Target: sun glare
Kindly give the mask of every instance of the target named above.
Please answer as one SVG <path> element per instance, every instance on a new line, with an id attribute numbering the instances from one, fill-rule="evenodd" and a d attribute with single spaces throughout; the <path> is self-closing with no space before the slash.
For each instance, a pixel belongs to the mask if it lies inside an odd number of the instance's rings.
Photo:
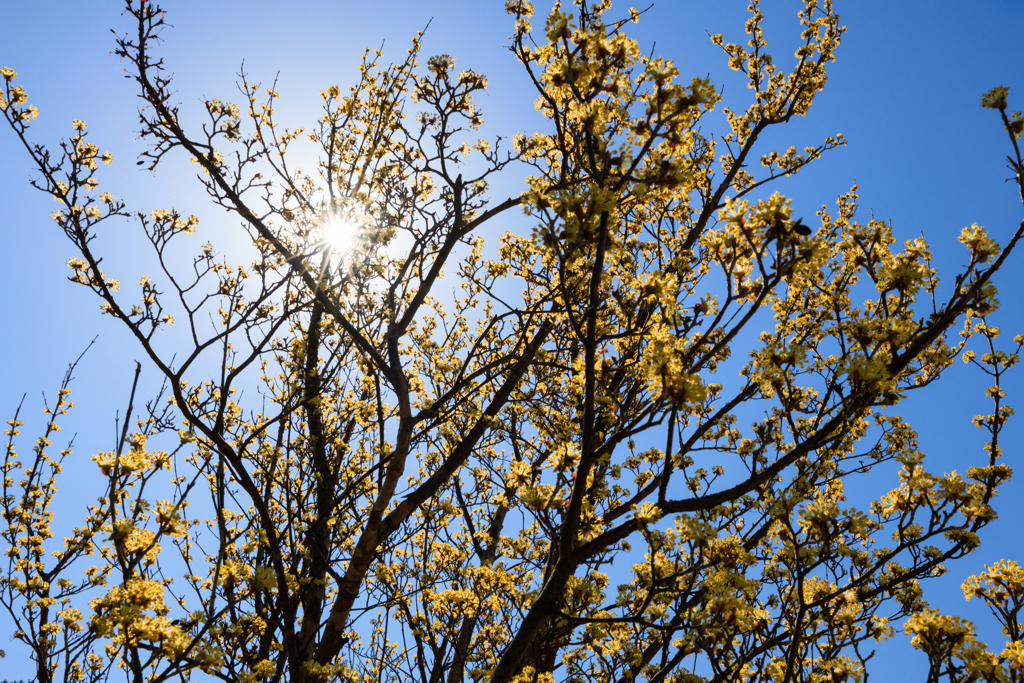
<path id="1" fill-rule="evenodd" d="M 337 254 L 344 256 L 353 248 L 356 231 L 356 226 L 352 223 L 348 221 L 335 219 L 330 221 L 323 225 L 323 239 L 330 246 L 331 250 Z"/>

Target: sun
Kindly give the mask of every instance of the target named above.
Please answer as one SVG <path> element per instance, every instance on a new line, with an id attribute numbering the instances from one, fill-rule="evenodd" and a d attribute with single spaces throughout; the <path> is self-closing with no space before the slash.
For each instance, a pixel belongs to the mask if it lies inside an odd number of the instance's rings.
<path id="1" fill-rule="evenodd" d="M 349 253 L 355 246 L 355 239 L 358 229 L 353 221 L 335 218 L 323 224 L 322 229 L 322 238 L 324 242 L 335 254 L 343 256 Z"/>
<path id="2" fill-rule="evenodd" d="M 351 254 L 359 248 L 361 234 L 365 232 L 371 223 L 363 206 L 354 198 L 331 198 L 321 216 L 319 228 L 319 245 L 329 251 L 334 259 L 347 260 Z"/>

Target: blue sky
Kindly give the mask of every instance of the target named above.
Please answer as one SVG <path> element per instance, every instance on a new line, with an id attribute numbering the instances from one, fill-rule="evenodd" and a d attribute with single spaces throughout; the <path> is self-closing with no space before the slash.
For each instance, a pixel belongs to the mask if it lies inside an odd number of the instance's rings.
<path id="1" fill-rule="evenodd" d="M 857 182 L 862 216 L 891 220 L 900 240 L 924 235 L 932 246 L 941 275 L 964 261 L 955 235 L 975 221 L 1004 243 L 1024 214 L 1003 160 L 1010 149 L 995 112 L 980 108 L 981 93 L 996 85 L 1009 85 L 1011 108 L 1024 109 L 1024 66 L 1019 53 L 1024 6 L 1019 0 L 931 1 L 836 0 L 836 7 L 848 29 L 827 87 L 810 114 L 770 140 L 780 146 L 814 144 L 840 131 L 851 143 L 774 188 L 791 196 L 798 215 L 808 216 Z M 540 124 L 527 81 L 507 49 L 512 26 L 499 0 L 413 2 L 406 0 L 346 1 L 168 0 L 165 6 L 172 26 L 163 52 L 185 110 L 213 97 L 237 99 L 236 74 L 243 59 L 251 80 L 269 84 L 278 75 L 279 117 L 293 126 L 310 123 L 319 112 L 319 89 L 352 82 L 363 47 L 385 45 L 385 57 L 401 58 L 412 34 L 433 20 L 424 40 L 424 54 L 448 53 L 490 78 L 490 94 L 480 100 L 490 136 L 534 129 Z M 98 334 L 98 341 L 75 374 L 74 397 L 79 405 L 65 429 L 77 433 L 77 459 L 113 445 L 114 413 L 123 405 L 139 351 L 111 319 L 100 317 L 96 300 L 65 280 L 70 249 L 48 216 L 53 202 L 29 188 L 30 162 L 8 130 L 0 133 L 0 226 L 6 262 L 0 273 L 0 318 L 3 322 L 0 411 L 6 421 L 26 392 L 27 438 L 40 417 L 40 392 L 53 393 L 67 364 Z M 173 162 L 155 176 L 137 169 L 133 159 L 144 147 L 134 136 L 136 98 L 114 54 L 111 30 L 128 31 L 118 2 L 58 2 L 6 3 L 0 65 L 12 67 L 42 113 L 34 129 L 34 140 L 52 145 L 69 133 L 72 118 L 88 121 L 93 142 L 115 154 L 115 166 L 100 176 L 102 186 L 141 211 L 170 206 L 198 215 L 216 236 L 235 227 L 203 199 L 187 161 Z M 735 108 L 747 101 L 746 89 L 705 35 L 720 32 L 739 41 L 747 2 L 692 0 L 658 0 L 633 31 L 643 47 L 674 60 L 684 75 L 710 76 Z M 969 425 L 972 415 L 988 411 L 983 378 L 961 366 L 905 406 L 904 415 L 919 430 L 934 470 L 963 470 L 977 462 L 983 437 Z M 1001 556 L 1024 562 L 1016 531 L 1024 522 L 1024 474 L 998 500 L 1001 518 L 986 531 L 982 548 L 925 589 L 934 607 L 976 618 L 989 645 L 1001 648 L 1002 639 L 975 604 L 965 605 L 958 584 Z M 799 1 L 765 0 L 769 46 L 783 65 L 792 54 Z M 1010 336 L 1024 331 L 1020 253 L 997 278 L 1003 306 L 995 321 Z M 112 270 L 133 268 L 135 255 L 126 224 L 104 238 Z M 909 651 L 909 642 L 900 637 L 878 655 L 909 673 L 922 673 L 923 655 L 894 656 Z M 6 622 L 0 617 L 0 647 L 8 652 L 5 677 L 29 677 L 13 643 L 6 643 Z M 1024 438 L 1024 426 L 1012 423 L 1004 443 L 1008 464 L 1015 466 Z M 1024 376 L 1016 373 L 1007 387 L 1011 406 L 1024 394 Z M 517 213 L 501 227 L 526 232 L 532 227 Z M 144 382 L 156 382 L 154 372 L 144 372 Z M 76 490 L 67 504 L 77 510 Z M 519 192 L 512 182 L 501 192 Z"/>

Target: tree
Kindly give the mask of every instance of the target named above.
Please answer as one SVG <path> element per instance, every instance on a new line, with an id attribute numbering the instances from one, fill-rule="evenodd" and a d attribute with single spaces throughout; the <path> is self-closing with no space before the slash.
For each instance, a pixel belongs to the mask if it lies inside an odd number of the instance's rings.
<path id="1" fill-rule="evenodd" d="M 138 30 L 116 42 L 143 99 L 140 135 L 153 142 L 138 163 L 155 171 L 169 154 L 190 156 L 211 199 L 238 217 L 252 245 L 246 266 L 207 243 L 180 258 L 199 222 L 170 208 L 138 213 L 97 185 L 101 154 L 81 120 L 54 152 L 28 138 L 35 110 L 9 68 L 0 109 L 39 169 L 35 186 L 59 202 L 54 218 L 75 249 L 69 279 L 99 296 L 103 310 L 126 327 L 166 382 L 165 391 L 137 411 L 133 389 L 116 449 L 92 456 L 106 483 L 86 517 L 57 552 L 50 552 L 56 485 L 70 448 L 53 453 L 51 441 L 70 407 L 70 370 L 51 407 L 52 422 L 26 459 L 14 450 L 20 420 L 10 422 L 2 499 L 9 562 L 0 593 L 38 667 L 38 680 L 105 680 L 118 665 L 135 681 L 211 676 L 229 681 L 535 681 L 845 680 L 861 678 L 872 641 L 890 637 L 899 619 L 930 658 L 931 680 L 1019 680 L 1024 659 L 1017 617 L 1024 595 L 1024 576 L 1013 562 L 990 568 L 965 590 L 989 602 L 1012 641 L 1001 655 L 991 654 L 965 621 L 928 611 L 919 583 L 974 550 L 1010 468 L 1000 462 L 1000 434 L 1010 413 L 999 381 L 1019 357 L 998 347 L 993 278 L 1024 233 L 1024 222 L 1002 249 L 977 225 L 963 230 L 968 262 L 943 289 L 923 238 L 898 246 L 889 224 L 858 221 L 856 187 L 814 220 L 795 218 L 786 197 L 761 190 L 844 143 L 840 136 L 804 150 L 761 151 L 759 136 L 809 111 L 845 31 L 829 1 L 805 0 L 795 68 L 784 73 L 767 51 L 758 4 L 751 5 L 747 46 L 712 37 L 757 95 L 745 112 L 722 108 L 729 130 L 719 137 L 705 132 L 722 98 L 709 79 L 682 81 L 671 61 L 645 57 L 624 31 L 639 12 L 616 18 L 608 3 L 552 9 L 542 32 L 533 31 L 530 3 L 510 0 L 514 53 L 531 79 L 549 128 L 530 136 L 473 141 L 483 118 L 473 99 L 488 81 L 442 54 L 419 64 L 419 35 L 402 63 L 380 67 L 380 52 L 367 52 L 355 86 L 323 90 L 324 111 L 310 130 L 284 128 L 273 119 L 277 93 L 241 79 L 242 105 L 211 98 L 193 129 L 157 52 L 166 16 L 153 2 L 128 0 Z M 911 429 L 893 410 L 909 393 L 934 382 L 959 355 L 993 377 L 987 455 L 963 475 L 931 473 Z M 159 274 L 142 279 L 137 299 L 127 299 L 93 247 L 106 222 L 131 219 L 151 244 Z M 862 510 L 846 502 L 844 479 L 896 461 L 900 480 Z M 1020 113 L 1008 114 L 1006 87 L 984 96 L 1009 133 L 1013 178 L 1023 195 Z M 496 215 L 521 210 L 533 234 L 504 234 L 489 259 L 482 234 Z M 492 198 L 487 183 L 521 163 L 533 174 L 520 196 Z M 294 168 L 287 150 L 306 139 L 322 149 L 317 175 Z M 464 293 L 448 301 L 438 287 L 455 277 Z M 980 359 L 966 345 L 973 337 L 985 347 Z"/>

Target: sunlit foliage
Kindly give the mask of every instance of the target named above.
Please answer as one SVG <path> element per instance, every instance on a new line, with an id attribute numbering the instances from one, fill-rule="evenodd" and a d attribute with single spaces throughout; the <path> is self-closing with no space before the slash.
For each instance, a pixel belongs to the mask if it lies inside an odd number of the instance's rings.
<path id="1" fill-rule="evenodd" d="M 99 187 L 100 162 L 111 163 L 80 120 L 53 151 L 29 139 L 37 112 L 6 67 L 0 110 L 38 168 L 35 186 L 55 199 L 53 218 L 73 247 L 68 280 L 95 293 L 103 312 L 128 328 L 166 391 L 139 409 L 133 392 L 116 449 L 92 454 L 103 489 L 63 546 L 53 545 L 58 485 L 70 448 L 55 453 L 52 442 L 70 408 L 70 373 L 47 412 L 48 426 L 27 455 L 16 450 L 21 417 L 9 421 L 2 500 L 7 565 L 0 579 L 0 597 L 36 663 L 40 682 L 128 680 L 518 682 L 861 681 L 874 642 L 892 637 L 900 621 L 930 662 L 931 680 L 1021 680 L 1024 572 L 1011 561 L 990 567 L 963 586 L 968 598 L 984 600 L 1005 628 L 1007 647 L 989 651 L 967 621 L 928 610 L 920 583 L 975 549 L 1010 469 L 1001 461 L 1000 433 L 1011 413 L 1000 385 L 1024 338 L 1005 349 L 989 317 L 998 304 L 992 279 L 1022 235 L 1022 225 L 1002 248 L 976 224 L 962 231 L 965 266 L 941 282 L 923 237 L 900 244 L 888 223 L 858 220 L 856 188 L 804 219 L 768 183 L 797 172 L 845 142 L 840 134 L 803 149 L 764 149 L 760 134 L 810 112 L 845 31 L 829 0 L 804 0 L 798 19 L 799 47 L 790 61 L 769 54 L 757 1 L 737 42 L 710 37 L 750 86 L 751 104 L 727 106 L 713 80 L 683 77 L 671 60 L 647 56 L 626 31 L 643 13 L 602 4 L 560 5 L 539 21 L 530 2 L 509 0 L 513 53 L 534 85 L 544 128 L 535 134 L 480 139 L 486 78 L 443 54 L 423 60 L 417 35 L 403 61 L 385 67 L 380 51 L 366 51 L 355 86 L 324 88 L 322 114 L 305 128 L 285 128 L 274 116 L 279 93 L 241 76 L 239 103 L 210 98 L 199 113 L 181 109 L 158 51 L 166 15 L 154 2 L 128 0 L 136 26 L 116 46 L 142 96 L 140 165 L 156 171 L 170 154 L 192 159 L 213 202 L 240 219 L 254 258 L 218 251 L 196 217 L 171 207 L 139 212 Z M 992 377 L 992 413 L 975 418 L 989 443 L 961 472 L 935 472 L 896 407 L 911 393 L 936 381 L 959 356 Z M 152 273 L 131 288 L 103 270 L 96 240 L 113 220 L 131 220 L 152 247 Z M 1011 142 L 1010 165 L 1021 190 L 1021 115 L 1007 113 L 1007 88 L 995 88 L 982 103 L 998 112 Z M 497 199 L 488 187 L 496 175 L 525 168 L 530 175 L 520 195 Z M 848 501 L 843 482 L 869 471 L 874 499 Z M 314 173 L 294 165 L 303 145 L 320 151 Z M 523 228 L 500 236 L 489 226 L 503 213 Z"/>

